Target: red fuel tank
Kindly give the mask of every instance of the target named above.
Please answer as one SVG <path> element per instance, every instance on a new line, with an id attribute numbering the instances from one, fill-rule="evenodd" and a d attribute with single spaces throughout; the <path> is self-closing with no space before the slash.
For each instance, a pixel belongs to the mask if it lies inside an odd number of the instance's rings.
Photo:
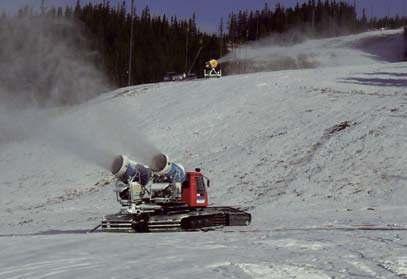
<path id="1" fill-rule="evenodd" d="M 182 197 L 183 201 L 191 207 L 208 207 L 208 200 L 207 187 L 205 179 L 202 173 L 198 169 L 197 171 L 191 172 L 186 172 L 186 179 L 182 186 Z"/>

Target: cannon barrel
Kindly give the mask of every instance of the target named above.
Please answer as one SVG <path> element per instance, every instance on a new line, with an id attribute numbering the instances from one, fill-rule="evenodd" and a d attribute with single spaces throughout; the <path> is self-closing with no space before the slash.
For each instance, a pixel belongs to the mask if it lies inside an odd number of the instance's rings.
<path id="1" fill-rule="evenodd" d="M 141 164 L 129 159 L 126 155 L 120 155 L 115 158 L 112 163 L 111 167 L 111 171 L 114 176 L 118 179 L 125 183 L 133 181 L 137 181 L 143 186 L 147 185 L 151 178 L 153 174 L 160 176 L 164 176 L 168 178 L 174 182 L 179 182 L 181 183 L 185 181 L 186 177 L 185 169 L 182 165 L 174 163 L 170 161 L 168 156 L 161 153 L 154 156 L 148 166 Z"/>
<path id="2" fill-rule="evenodd" d="M 160 154 L 155 155 L 152 159 L 150 166 L 153 172 L 161 176 L 166 176 L 172 179 L 172 181 L 177 182 L 184 182 L 186 178 L 186 175 L 184 167 L 182 165 L 174 163 L 170 161 L 168 156 L 164 154 L 160 153 Z"/>
<path id="3" fill-rule="evenodd" d="M 118 155 L 113 161 L 111 167 L 111 171 L 113 175 L 124 183 L 128 183 L 132 181 L 139 182 L 141 185 L 146 186 L 150 180 L 152 175 L 152 170 L 148 167 L 131 160 L 125 155 Z"/>

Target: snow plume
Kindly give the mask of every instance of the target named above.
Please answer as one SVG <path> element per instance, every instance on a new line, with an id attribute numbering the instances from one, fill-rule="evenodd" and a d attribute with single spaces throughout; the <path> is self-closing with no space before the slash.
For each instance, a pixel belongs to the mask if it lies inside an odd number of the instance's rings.
<path id="1" fill-rule="evenodd" d="M 36 144 L 49 146 L 63 152 L 75 155 L 88 162 L 108 168 L 115 155 L 122 152 L 134 154 L 143 159 L 158 151 L 144 140 L 143 136 L 134 133 L 135 127 L 124 126 L 134 121 L 126 113 L 126 108 L 119 108 L 110 114 L 102 109 L 92 111 L 94 101 L 86 102 L 98 94 L 111 90 L 107 80 L 101 72 L 95 67 L 98 57 L 95 52 L 88 51 L 88 42 L 84 39 L 82 27 L 77 23 L 63 19 L 43 18 L 33 16 L 0 20 L 0 146 L 18 141 L 28 140 Z M 111 121 L 111 116 L 115 121 Z"/>
<path id="2" fill-rule="evenodd" d="M 77 157 L 91 164 L 96 164 L 108 170 L 115 157 L 120 154 L 124 154 L 128 156 L 132 159 L 145 164 L 151 161 L 153 156 L 160 153 L 158 149 L 153 145 L 141 131 L 134 114 L 126 103 L 118 103 L 114 106 L 109 106 L 109 102 L 103 102 L 98 104 L 85 104 L 55 120 L 47 127 L 53 131 L 42 137 L 53 146 L 63 151 L 73 154 Z"/>
<path id="3" fill-rule="evenodd" d="M 75 22 L 57 18 L 30 16 L 6 18 L 0 18 L 0 142 L 11 141 L 26 136 L 36 127 L 44 124 L 50 117 L 44 113 L 44 108 L 75 104 L 83 102 L 93 97 L 98 93 L 106 91 L 109 87 L 103 74 L 95 68 L 93 61 L 97 57 L 94 53 L 87 51 L 87 43 L 83 36 L 81 28 Z"/>
<path id="4" fill-rule="evenodd" d="M 72 155 L 92 165 L 97 165 L 109 171 L 110 166 L 116 156 L 120 154 L 124 154 L 141 163 L 147 164 L 156 155 L 160 152 L 143 133 L 143 128 L 138 125 L 139 121 L 134 116 L 134 112 L 126 102 L 118 103 L 113 106 L 109 105 L 111 95 L 108 95 L 80 105 L 68 107 L 59 107 L 43 109 L 31 108 L 15 111 L 0 106 L 0 146 L 18 141 L 28 141 L 37 146 L 46 146 L 56 150 L 61 156 Z"/>
<path id="5" fill-rule="evenodd" d="M 312 68 L 319 65 L 318 61 L 314 59 L 312 53 L 309 51 L 292 50 L 297 46 L 303 44 L 307 41 L 307 36 L 303 33 L 294 30 L 283 34 L 274 34 L 268 37 L 258 41 L 245 44 L 234 49 L 227 55 L 219 60 L 219 62 L 225 65 L 225 71 L 230 74 L 280 70 L 306 68 Z"/>
<path id="6" fill-rule="evenodd" d="M 28 108 L 23 110 L 13 111 L 0 106 L 0 146 L 19 141 L 29 141 L 35 145 L 49 147 L 56 150 L 61 156 L 72 155 L 92 165 L 97 165 L 110 171 L 110 165 L 118 154 L 124 154 L 137 161 L 144 164 L 151 162 L 152 158 L 161 152 L 146 137 L 134 116 L 134 113 L 126 102 L 118 103 L 114 106 L 109 106 L 109 100 L 96 99 L 94 101 L 71 107 L 62 107 L 43 109 Z"/>
<path id="7" fill-rule="evenodd" d="M 33 106 L 44 107 L 48 106 L 77 104 L 89 99 L 108 88 L 105 77 L 94 65 L 98 58 L 95 52 L 87 51 L 88 44 L 79 24 L 65 19 L 28 16 L 1 20 L 0 29 L 0 97 L 19 107 Z"/>
<path id="8" fill-rule="evenodd" d="M 225 72 L 231 74 L 294 69 L 304 69 L 309 68 L 367 64 L 376 63 L 382 61 L 394 62 L 402 60 L 403 56 L 403 41 L 401 30 L 391 30 L 389 31 L 378 31 L 325 39 L 307 39 L 307 35 L 296 32 L 295 31 L 280 35 L 276 34 L 256 42 L 246 44 L 236 48 L 219 61 L 224 64 Z"/>

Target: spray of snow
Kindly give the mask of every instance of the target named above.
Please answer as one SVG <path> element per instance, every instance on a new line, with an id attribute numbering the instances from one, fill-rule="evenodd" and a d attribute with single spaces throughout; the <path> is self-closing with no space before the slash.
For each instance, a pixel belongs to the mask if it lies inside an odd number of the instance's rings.
<path id="1" fill-rule="evenodd" d="M 103 117 L 103 111 L 95 111 L 85 110 L 80 113 L 71 105 L 81 104 L 86 107 L 86 102 L 102 92 L 110 90 L 109 81 L 95 65 L 99 58 L 96 52 L 88 50 L 88 42 L 83 35 L 84 31 L 80 24 L 63 19 L 43 18 L 26 16 L 21 18 L 1 19 L 0 32 L 0 145 L 26 140 L 34 141 L 59 149 L 60 151 L 72 153 L 89 162 L 98 164 L 107 168 L 110 162 L 118 152 L 133 152 L 143 159 L 156 151 L 139 133 L 134 133 L 135 129 L 127 126 L 125 121 L 130 119 L 125 106 L 117 109 L 118 118 L 114 120 Z"/>
<path id="2" fill-rule="evenodd" d="M 160 153 L 158 149 L 144 136 L 137 124 L 138 121 L 132 115 L 132 107 L 125 103 L 119 103 L 114 108 L 104 103 L 100 104 L 103 110 L 98 110 L 90 104 L 86 103 L 77 108 L 73 112 L 67 113 L 58 119 L 52 122 L 47 128 L 51 128 L 55 132 L 45 136 L 46 140 L 59 148 L 77 156 L 91 164 L 97 164 L 110 171 L 110 165 L 117 154 L 125 154 L 138 161 L 144 163 L 150 162 L 153 156 Z"/>
<path id="3" fill-rule="evenodd" d="M 234 49 L 227 55 L 219 60 L 225 64 L 225 70 L 230 74 L 295 69 L 299 69 L 353 65 L 359 65 L 377 63 L 378 60 L 389 62 L 402 61 L 404 45 L 402 34 L 402 30 L 391 30 L 389 31 L 381 31 L 362 33 L 358 35 L 345 36 L 340 38 L 318 39 L 307 39 L 307 36 L 297 32 L 293 32 L 283 35 L 273 35 L 268 38 L 255 42 L 246 44 Z"/>
<path id="4" fill-rule="evenodd" d="M 1 86 L 0 95 L 2 99 L 7 98 L 8 103 L 20 107 L 51 107 L 57 105 L 67 105 L 80 103 L 93 97 L 109 88 L 104 75 L 94 66 L 99 58 L 96 52 L 86 51 L 88 44 L 80 24 L 70 20 L 30 16 L 19 18 L 2 19 L 0 30 L 0 38 L 1 46 L 0 51 L 1 67 L 0 82 Z"/>

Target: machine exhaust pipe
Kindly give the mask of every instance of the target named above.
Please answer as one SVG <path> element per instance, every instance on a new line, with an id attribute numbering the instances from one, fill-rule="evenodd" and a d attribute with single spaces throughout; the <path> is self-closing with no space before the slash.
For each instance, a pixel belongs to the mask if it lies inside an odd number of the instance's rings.
<path id="1" fill-rule="evenodd" d="M 131 160 L 125 155 L 120 155 L 115 158 L 112 163 L 111 167 L 111 171 L 114 176 L 123 182 L 126 183 L 133 179 L 133 181 L 137 181 L 143 186 L 147 185 L 153 173 L 159 176 L 166 176 L 174 182 L 184 182 L 186 178 L 186 174 L 185 170 L 183 166 L 170 161 L 168 156 L 161 153 L 154 156 L 150 162 L 149 166 L 146 166 Z"/>

